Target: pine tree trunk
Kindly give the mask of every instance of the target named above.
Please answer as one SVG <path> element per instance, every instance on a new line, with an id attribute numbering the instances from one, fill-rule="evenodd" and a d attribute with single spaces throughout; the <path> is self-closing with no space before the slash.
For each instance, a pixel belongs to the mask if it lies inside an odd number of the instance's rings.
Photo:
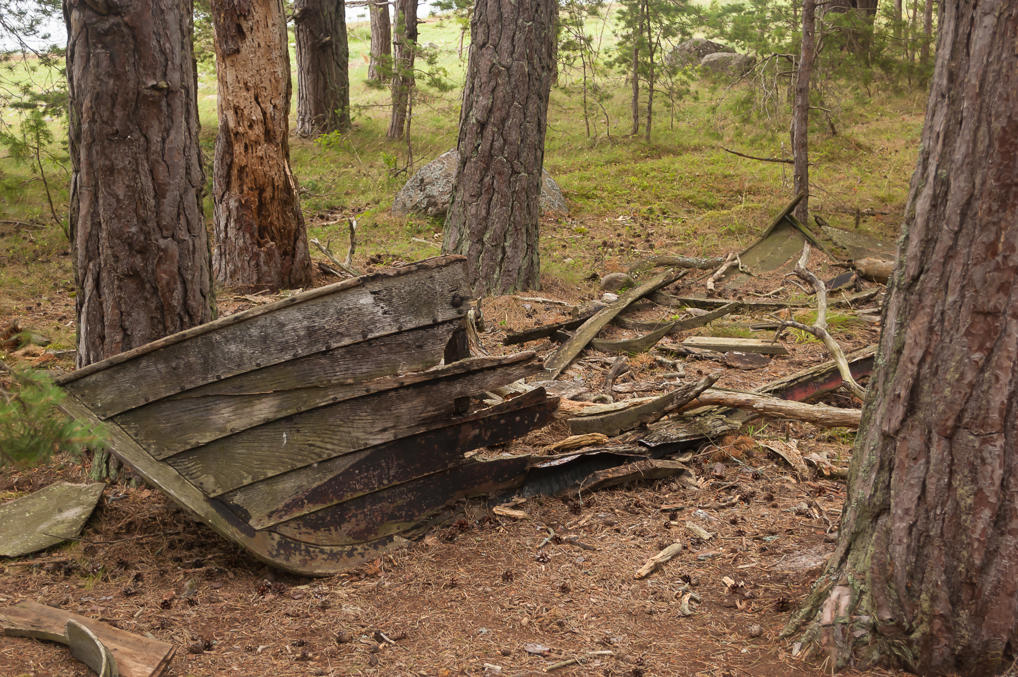
<path id="1" fill-rule="evenodd" d="M 417 23 L 417 0 L 396 0 L 396 20 L 394 44 L 394 66 L 391 89 L 392 110 L 387 135 L 391 140 L 403 137 L 407 127 L 411 92 L 415 84 L 414 71 L 414 62 L 418 36 Z"/>
<path id="2" fill-rule="evenodd" d="M 921 46 L 920 57 L 920 63 L 925 67 L 929 66 L 930 58 L 930 48 L 932 44 L 933 36 L 933 0 L 925 0 L 924 13 L 924 19 L 923 42 Z"/>
<path id="3" fill-rule="evenodd" d="M 810 84 L 815 54 L 815 20 L 816 4 L 815 0 L 803 0 L 802 9 L 802 33 L 800 55 L 794 90 L 793 117 L 791 131 L 791 140 L 794 164 L 794 194 L 804 193 L 805 197 L 800 201 L 795 210 L 794 215 L 802 224 L 807 224 L 809 211 L 808 127 L 810 99 Z"/>
<path id="4" fill-rule="evenodd" d="M 219 128 L 216 144 L 213 193 L 216 246 L 212 261 L 216 280 L 231 288 L 272 289 L 304 287 L 311 283 L 311 266 L 304 223 L 299 204 L 296 184 L 289 165 L 288 127 L 291 87 L 286 25 L 281 0 L 211 0 L 217 65 Z"/>
<path id="5" fill-rule="evenodd" d="M 640 125 L 639 112 L 639 94 L 640 90 L 639 73 L 639 48 L 637 44 L 634 44 L 631 68 L 631 84 L 632 88 L 631 105 L 632 129 L 631 134 L 635 137 L 639 132 Z"/>
<path id="6" fill-rule="evenodd" d="M 458 139 L 459 167 L 445 229 L 443 251 L 466 255 L 473 292 L 478 295 L 507 293 L 514 290 L 537 287 L 539 278 L 538 224 L 544 148 L 557 0 L 478 0 L 472 16 L 472 35 Z"/>
<path id="7" fill-rule="evenodd" d="M 70 155 L 72 170 L 69 220 L 73 250 L 78 331 L 77 362 L 80 367 L 212 319 L 214 311 L 208 243 L 200 200 L 204 179 L 200 158 L 191 3 L 159 0 L 143 3 L 126 3 L 103 15 L 95 11 L 96 3 L 80 0 L 65 0 L 64 11 L 68 34 L 67 61 Z"/>
<path id="8" fill-rule="evenodd" d="M 1010 0 L 962 0 L 942 4 L 936 64 L 916 171 L 912 181 L 897 266 L 892 278 L 875 372 L 855 447 L 838 547 L 808 601 L 786 632 L 802 631 L 832 653 L 837 664 L 884 662 L 925 674 L 990 675 L 1009 665 L 1018 651 L 1018 372 L 1018 120 L 1018 75 L 1014 50 L 1018 40 L 1018 6 Z"/>
<path id="9" fill-rule="evenodd" d="M 388 2 L 383 0 L 370 0 L 368 5 L 370 21 L 370 58 L 368 70 L 368 80 L 379 83 L 388 82 L 392 63 L 392 43 L 391 26 Z"/>
<path id="10" fill-rule="evenodd" d="M 653 112 L 653 102 L 655 90 L 655 48 L 654 37 L 652 32 L 651 17 L 649 3 L 645 0 L 641 3 L 646 33 L 648 56 L 647 89 L 647 103 L 646 126 L 645 133 L 647 142 L 651 142 L 651 135 Z"/>
<path id="11" fill-rule="evenodd" d="M 349 79 L 349 57 L 344 0 L 295 0 L 294 5 L 294 18 L 298 80 L 297 133 L 303 137 L 314 137 L 327 132 L 348 130 L 350 126 Z"/>

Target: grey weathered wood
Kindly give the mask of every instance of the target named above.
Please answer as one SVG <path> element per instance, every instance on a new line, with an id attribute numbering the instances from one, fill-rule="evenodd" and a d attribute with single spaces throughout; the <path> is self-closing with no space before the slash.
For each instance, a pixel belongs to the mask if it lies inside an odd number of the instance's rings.
<path id="1" fill-rule="evenodd" d="M 479 447 L 506 442 L 551 420 L 557 401 L 539 389 L 466 416 L 438 423 L 432 430 L 358 451 L 270 478 L 225 494 L 221 498 L 242 513 L 255 528 L 264 528 L 364 494 L 454 466 L 462 462 L 464 452 Z"/>
<path id="2" fill-rule="evenodd" d="M 615 340 L 601 339 L 593 339 L 590 344 L 595 349 L 606 352 L 615 353 L 639 353 L 648 350 L 667 334 L 673 330 L 675 323 L 671 322 L 663 325 L 648 334 L 628 339 Z"/>
<path id="3" fill-rule="evenodd" d="M 787 350 L 781 344 L 767 340 L 738 338 L 694 336 L 683 340 L 682 345 L 693 349 L 710 350 L 721 352 L 734 351 L 769 354 L 774 355 L 787 355 Z"/>
<path id="4" fill-rule="evenodd" d="M 84 663 L 96 673 L 98 677 L 120 677 L 115 660 L 110 649 L 106 647 L 88 627 L 72 619 L 67 621 L 65 628 L 65 635 L 67 643 L 73 656 Z"/>
<path id="5" fill-rule="evenodd" d="M 105 487 L 105 483 L 77 484 L 60 482 L 0 505 L 0 557 L 16 557 L 41 550 L 77 536 L 92 513 Z"/>
<path id="6" fill-rule="evenodd" d="M 272 476 L 356 450 L 408 436 L 427 429 L 428 422 L 446 419 L 456 414 L 456 399 L 471 396 L 533 374 L 538 368 L 533 362 L 533 352 L 503 358 L 472 358 L 441 369 L 392 380 L 393 388 L 320 408 L 259 426 L 170 457 L 167 462 L 202 491 L 214 496 Z"/>
<path id="7" fill-rule="evenodd" d="M 576 491 L 581 492 L 608 488 L 635 481 L 645 481 L 665 478 L 684 473 L 690 474 L 689 469 L 681 462 L 664 459 L 644 459 L 616 467 L 596 471 L 582 481 L 579 487 Z"/>
<path id="8" fill-rule="evenodd" d="M 562 321 L 527 329 L 516 333 L 508 334 L 503 340 L 503 345 L 511 345 L 535 340 L 555 335 L 558 331 L 576 329 L 597 312 L 601 308 L 597 308 L 581 313 L 578 317 Z"/>
<path id="9" fill-rule="evenodd" d="M 693 399 L 716 382 L 718 375 L 709 375 L 697 382 L 680 387 L 662 396 L 622 409 L 599 414 L 575 417 L 568 420 L 571 434 L 600 433 L 613 436 L 621 432 L 658 419 L 670 411 L 677 409 Z"/>
<path id="10" fill-rule="evenodd" d="M 252 370 L 370 338 L 463 317 L 469 294 L 464 281 L 464 260 L 460 257 L 440 257 L 388 272 L 358 278 L 308 292 L 184 331 L 74 372 L 60 381 L 66 388 L 79 396 L 102 418 L 193 388 Z"/>
<path id="11" fill-rule="evenodd" d="M 552 379 L 556 378 L 602 329 L 606 325 L 616 316 L 632 303 L 657 290 L 670 284 L 684 275 L 684 271 L 677 272 L 670 270 L 656 276 L 636 287 L 627 291 L 616 301 L 601 309 L 581 325 L 573 336 L 562 345 L 546 362 L 545 367 Z"/>
<path id="12" fill-rule="evenodd" d="M 363 395 L 374 390 L 398 387 L 399 379 L 383 379 L 392 374 L 420 371 L 438 364 L 459 320 L 450 321 L 368 340 L 253 371 L 201 387 L 116 415 L 113 419 L 156 457 L 161 458 L 235 433 L 242 430 L 317 407 Z"/>
<path id="13" fill-rule="evenodd" d="M 643 331 L 656 329 L 663 324 L 670 324 L 670 335 L 704 326 L 715 320 L 737 311 L 743 306 L 740 302 L 734 301 L 722 305 L 702 315 L 682 319 L 669 322 L 659 322 L 655 323 L 639 322 L 621 317 L 617 317 L 612 321 L 624 328 Z"/>
<path id="14" fill-rule="evenodd" d="M 782 300 L 769 301 L 752 299 L 744 300 L 739 300 L 720 298 L 709 298 L 677 296 L 663 292 L 655 292 L 647 297 L 655 303 L 669 307 L 682 308 L 691 307 L 711 310 L 733 305 L 732 311 L 738 308 L 742 308 L 748 311 L 759 311 L 780 309 L 793 306 L 788 301 Z"/>

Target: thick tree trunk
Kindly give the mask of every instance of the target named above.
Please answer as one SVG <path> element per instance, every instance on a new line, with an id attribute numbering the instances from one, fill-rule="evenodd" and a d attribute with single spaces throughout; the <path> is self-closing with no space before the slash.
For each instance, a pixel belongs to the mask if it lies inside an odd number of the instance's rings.
<path id="1" fill-rule="evenodd" d="M 216 248 L 212 260 L 216 280 L 232 288 L 269 289 L 304 287 L 311 283 L 311 266 L 304 223 L 299 204 L 296 184 L 289 165 L 288 122 L 291 88 L 286 26 L 281 0 L 211 0 L 217 65 L 219 128 L 216 144 L 213 195 Z"/>
<path id="2" fill-rule="evenodd" d="M 294 5 L 294 18 L 298 78 L 297 134 L 304 137 L 314 137 L 327 132 L 348 130 L 350 126 L 349 93 L 349 57 L 344 0 L 295 0 Z"/>
<path id="3" fill-rule="evenodd" d="M 916 172 L 914 176 L 870 394 L 855 448 L 838 546 L 815 591 L 786 632 L 807 629 L 806 638 L 818 638 L 840 665 L 878 661 L 901 665 L 923 674 L 992 675 L 1012 662 L 1018 649 L 1018 370 L 1018 120 L 1018 71 L 1014 49 L 1018 41 L 1018 5 L 1010 0 L 962 0 L 942 4 L 936 64 Z"/>
<path id="4" fill-rule="evenodd" d="M 414 63 L 418 36 L 417 21 L 417 8 L 418 0 L 396 0 L 396 21 L 394 41 L 394 64 L 391 89 L 392 110 L 387 135 L 391 140 L 403 137 L 409 123 L 408 114 L 412 90 L 415 84 Z"/>
<path id="5" fill-rule="evenodd" d="M 63 6 L 68 35 L 69 137 L 72 168 L 70 210 L 78 328 L 77 361 L 79 367 L 212 319 L 213 313 L 209 250 L 201 203 L 204 179 L 200 159 L 191 2 L 159 0 L 144 3 L 110 2 L 106 13 L 98 14 L 92 1 L 66 0 Z"/>
<path id="6" fill-rule="evenodd" d="M 369 4 L 370 30 L 370 58 L 368 70 L 368 80 L 380 83 L 388 82 L 392 65 L 392 43 L 391 26 L 388 1 L 383 0 L 371 0 Z"/>
<path id="7" fill-rule="evenodd" d="M 802 33 L 800 55 L 796 76 L 794 91 L 793 116 L 791 130 L 791 140 L 794 164 L 794 194 L 806 194 L 796 207 L 794 215 L 803 224 L 808 224 L 809 181 L 808 154 L 808 129 L 810 98 L 810 84 L 815 54 L 815 18 L 816 4 L 815 0 L 803 0 L 802 10 Z"/>
<path id="8" fill-rule="evenodd" d="M 557 0 L 477 0 L 472 18 L 472 35 L 458 139 L 459 167 L 445 229 L 443 251 L 465 254 L 475 295 L 506 293 L 539 285 L 538 219 L 544 148 Z"/>

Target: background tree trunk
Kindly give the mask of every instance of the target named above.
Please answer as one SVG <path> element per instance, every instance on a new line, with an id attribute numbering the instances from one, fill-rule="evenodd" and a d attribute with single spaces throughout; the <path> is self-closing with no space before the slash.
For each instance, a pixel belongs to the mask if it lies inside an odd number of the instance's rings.
<path id="1" fill-rule="evenodd" d="M 418 36 L 417 23 L 417 0 L 396 0 L 396 27 L 394 41 L 394 60 L 391 91 L 392 111 L 387 136 L 391 139 L 401 138 L 405 133 L 408 123 L 408 111 L 410 104 L 411 91 L 415 83 L 414 73 L 413 69 Z"/>
<path id="2" fill-rule="evenodd" d="M 445 228 L 443 251 L 465 254 L 475 295 L 506 293 L 518 289 L 537 287 L 539 280 L 538 224 L 544 145 L 558 0 L 478 0 L 472 16 L 472 37 L 458 138 L 459 166 Z"/>
<path id="3" fill-rule="evenodd" d="M 817 637 L 842 665 L 849 661 L 898 663 L 921 674 L 994 674 L 1012 661 L 1018 648 L 1018 362 L 1018 154 L 1018 76 L 1014 49 L 1018 39 L 1018 6 L 1010 0 L 961 0 L 942 4 L 936 65 L 916 171 L 913 177 L 896 269 L 892 279 L 874 376 L 855 447 L 838 547 L 807 603 L 787 631 L 808 627 L 807 638 Z"/>
<path id="4" fill-rule="evenodd" d="M 78 330 L 76 363 L 80 367 L 209 320 L 214 317 L 209 250 L 201 205 L 204 178 L 200 160 L 191 2 L 159 0 L 143 3 L 126 3 L 105 14 L 98 14 L 86 0 L 65 0 L 64 13 L 68 34 L 69 135 L 72 170 L 69 220 L 73 247 Z"/>
<path id="5" fill-rule="evenodd" d="M 631 70 L 631 88 L 632 86 L 631 105 L 632 129 L 631 134 L 635 137 L 639 132 L 640 123 L 639 112 L 639 95 L 640 91 L 639 70 L 639 48 L 638 43 L 635 39 L 634 41 Z"/>
<path id="6" fill-rule="evenodd" d="M 392 67 L 392 43 L 391 26 L 388 2 L 380 0 L 371 0 L 369 4 L 370 30 L 370 58 L 368 70 L 368 79 L 374 82 L 383 83 L 389 81 L 389 72 Z"/>
<path id="7" fill-rule="evenodd" d="M 294 18 L 298 80 L 297 134 L 304 137 L 314 137 L 326 132 L 347 130 L 350 126 L 349 79 L 349 57 L 344 0 L 295 0 L 294 5 Z"/>
<path id="8" fill-rule="evenodd" d="M 930 50 L 933 40 L 933 0 L 925 0 L 924 11 L 924 20 L 923 41 L 920 52 L 920 63 L 925 67 L 929 66 L 930 58 Z"/>
<path id="9" fill-rule="evenodd" d="M 291 88 L 286 26 L 281 0 L 211 0 L 217 66 L 219 129 L 216 144 L 213 193 L 216 248 L 212 259 L 215 278 L 228 287 L 273 289 L 303 287 L 311 283 L 311 266 L 304 224 L 288 154 L 288 122 Z"/>
<path id="10" fill-rule="evenodd" d="M 800 201 L 795 210 L 794 215 L 803 225 L 808 223 L 809 206 L 808 129 L 810 98 L 810 83 L 815 55 L 815 17 L 816 5 L 815 0 L 803 0 L 801 49 L 794 90 L 793 116 L 791 130 L 791 140 L 794 164 L 794 194 L 804 193 L 805 197 Z"/>

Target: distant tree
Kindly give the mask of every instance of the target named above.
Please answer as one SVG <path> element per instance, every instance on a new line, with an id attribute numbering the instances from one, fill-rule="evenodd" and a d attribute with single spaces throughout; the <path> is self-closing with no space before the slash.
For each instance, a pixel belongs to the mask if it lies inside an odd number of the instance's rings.
<path id="1" fill-rule="evenodd" d="M 169 0 L 119 4 L 116 11 L 101 11 L 106 5 L 88 0 L 65 0 L 64 8 L 68 35 L 67 70 L 70 106 L 69 129 L 71 163 L 70 232 L 72 240 L 78 329 L 77 364 L 83 366 L 213 318 L 213 304 L 208 243 L 200 201 L 204 180 L 199 151 L 196 73 L 192 50 L 192 3 Z"/>
<path id="2" fill-rule="evenodd" d="M 391 101 L 392 105 L 389 129 L 386 136 L 391 139 L 401 139 L 407 132 L 412 91 L 415 85 L 414 65 L 418 38 L 417 18 L 418 0 L 396 0 L 396 15 L 394 39 L 394 56 L 391 83 Z"/>
<path id="3" fill-rule="evenodd" d="M 1014 151 L 1018 132 L 1018 4 L 1010 0 L 960 0 L 941 4 L 936 62 L 916 169 L 913 177 L 872 380 L 852 458 L 847 495 L 835 551 L 802 609 L 785 631 L 831 655 L 831 667 L 885 663 L 926 675 L 1003 675 L 1018 657 L 1018 349 L 1018 154 Z"/>
<path id="4" fill-rule="evenodd" d="M 810 100 L 810 86 L 816 51 L 815 24 L 816 0 L 802 0 L 802 33 L 799 57 L 796 70 L 791 131 L 791 141 L 794 164 L 794 191 L 796 195 L 801 193 L 806 195 L 795 208 L 795 217 L 804 224 L 808 223 L 809 181 L 809 146 L 808 135 Z"/>
<path id="5" fill-rule="evenodd" d="M 289 165 L 288 126 L 291 86 L 287 36 L 282 0 L 212 0 L 217 69 L 219 128 L 216 144 L 213 193 L 215 248 L 212 265 L 216 279 L 228 287 L 270 289 L 304 287 L 311 283 L 311 263 L 296 184 Z"/>
<path id="6" fill-rule="evenodd" d="M 327 132 L 348 130 L 350 125 L 349 76 L 349 57 L 344 0 L 295 0 L 293 15 L 295 31 L 298 83 L 297 134 L 304 137 L 314 137 Z"/>
<path id="7" fill-rule="evenodd" d="M 610 118 L 604 103 L 609 95 L 601 85 L 606 67 L 602 58 L 602 39 L 610 18 L 610 7 L 602 0 L 567 0 L 560 4 L 558 49 L 556 53 L 556 62 L 560 68 L 580 68 L 580 88 L 586 135 L 589 139 L 597 128 L 597 117 L 592 112 L 593 104 L 598 106 L 604 118 L 606 134 L 611 137 Z M 595 22 L 596 35 L 588 30 L 589 21 Z"/>
<path id="8" fill-rule="evenodd" d="M 458 137 L 459 165 L 445 227 L 443 251 L 466 254 L 471 282 L 475 295 L 498 294 L 539 285 L 538 221 L 544 147 L 558 0 L 478 0 L 471 21 L 471 41 Z"/>
<path id="9" fill-rule="evenodd" d="M 851 51 L 865 63 L 869 63 L 873 31 L 878 4 L 878 0 L 828 0 L 817 4 L 821 21 L 825 24 L 826 32 L 830 40 L 836 43 L 840 43 L 843 48 Z"/>
<path id="10" fill-rule="evenodd" d="M 392 61 L 392 46 L 391 23 L 389 9 L 389 2 L 385 0 L 368 0 L 370 28 L 370 58 L 368 70 L 368 81 L 380 83 L 388 82 L 391 75 Z"/>

